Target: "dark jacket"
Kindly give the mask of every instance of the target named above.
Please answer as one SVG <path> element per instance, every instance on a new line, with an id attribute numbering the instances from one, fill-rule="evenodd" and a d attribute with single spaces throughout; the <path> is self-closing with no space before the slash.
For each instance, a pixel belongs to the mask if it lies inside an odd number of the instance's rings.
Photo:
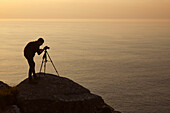
<path id="1" fill-rule="evenodd" d="M 34 42 L 30 42 L 25 46 L 24 51 L 24 56 L 28 59 L 29 58 L 33 58 L 34 57 L 36 52 L 39 54 L 41 54 L 40 51 L 39 46 L 40 48 L 40 46 L 37 41 L 32 41 Z"/>

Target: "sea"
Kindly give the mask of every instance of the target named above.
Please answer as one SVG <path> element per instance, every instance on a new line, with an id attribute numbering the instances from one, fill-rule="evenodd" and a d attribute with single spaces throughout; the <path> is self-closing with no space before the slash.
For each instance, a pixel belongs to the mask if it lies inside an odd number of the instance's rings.
<path id="1" fill-rule="evenodd" d="M 60 76 L 66 77 L 89 89 L 93 93 L 101 96 L 107 104 L 111 106 L 115 109 L 123 113 L 170 113 L 170 21 L 134 20 L 77 20 L 71 19 L 61 20 L 19 20 L 0 20 L 0 80 L 12 86 L 19 84 L 23 80 L 28 77 L 28 65 L 26 60 L 23 55 L 23 51 L 26 44 L 31 41 L 34 41 L 41 37 L 44 38 L 45 42 L 40 48 L 48 45 L 50 48 L 48 52 Z M 36 72 L 40 72 L 40 67 L 42 60 L 43 53 L 35 56 L 36 68 Z M 51 62 L 47 62 L 46 72 L 49 73 L 56 74 Z"/>

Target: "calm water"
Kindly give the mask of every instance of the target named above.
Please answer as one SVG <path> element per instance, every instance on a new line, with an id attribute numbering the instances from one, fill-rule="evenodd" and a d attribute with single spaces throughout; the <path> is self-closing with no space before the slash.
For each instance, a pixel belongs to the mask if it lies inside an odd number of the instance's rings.
<path id="1" fill-rule="evenodd" d="M 38 39 L 41 35 L 45 40 L 43 47 L 47 45 L 51 47 L 49 53 L 58 70 L 61 75 L 69 78 L 77 82 L 91 90 L 91 92 L 102 96 L 106 102 L 117 110 L 121 111 L 123 113 L 170 113 L 170 22 L 149 22 L 107 21 L 70 21 L 72 20 L 64 21 L 2 21 L 1 19 L 0 24 L 0 79 L 11 85 L 15 85 L 27 77 L 27 72 L 28 68 L 27 63 L 23 56 L 23 48 L 29 41 Z M 42 55 L 40 56 L 35 56 L 36 66 L 36 71 L 38 72 L 40 67 Z M 50 63 L 48 63 L 47 72 L 52 73 L 56 73 Z"/>

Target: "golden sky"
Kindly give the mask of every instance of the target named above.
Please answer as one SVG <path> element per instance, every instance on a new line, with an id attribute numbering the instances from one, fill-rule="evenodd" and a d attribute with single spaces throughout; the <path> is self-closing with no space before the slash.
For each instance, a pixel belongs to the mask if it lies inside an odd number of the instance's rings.
<path id="1" fill-rule="evenodd" d="M 23 18 L 30 19 L 34 18 L 39 19 L 48 19 L 46 18 L 55 19 L 170 19 L 170 0 L 0 0 L 0 19 L 11 18 Z"/>

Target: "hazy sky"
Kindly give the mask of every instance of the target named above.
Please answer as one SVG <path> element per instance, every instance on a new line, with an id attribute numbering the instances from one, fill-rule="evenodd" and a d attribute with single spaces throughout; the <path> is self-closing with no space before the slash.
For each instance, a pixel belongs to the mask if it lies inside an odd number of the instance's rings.
<path id="1" fill-rule="evenodd" d="M 70 18 L 75 19 L 81 19 L 79 18 L 88 19 L 90 18 L 95 19 L 170 19 L 170 0 L 0 0 L 0 18 L 35 18 L 39 19 L 54 18 L 62 18 L 66 19 Z"/>

